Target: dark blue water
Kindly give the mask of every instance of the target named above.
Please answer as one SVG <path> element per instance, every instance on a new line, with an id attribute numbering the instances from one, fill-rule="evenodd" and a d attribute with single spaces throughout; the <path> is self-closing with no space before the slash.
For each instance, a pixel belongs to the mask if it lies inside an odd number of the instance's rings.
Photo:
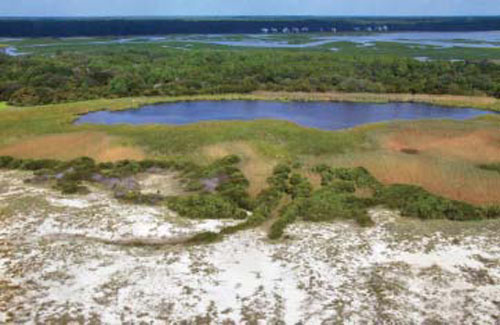
<path id="1" fill-rule="evenodd" d="M 412 103 L 399 103 L 377 104 L 354 103 L 312 102 L 279 102 L 257 101 L 201 101 L 197 102 L 183 102 L 144 106 L 138 109 L 122 111 L 102 111 L 89 113 L 79 118 L 75 124 L 89 123 L 110 125 L 117 124 L 155 124 L 184 125 L 204 121 L 248 120 L 269 119 L 290 121 L 302 126 L 327 130 L 336 130 L 349 128 L 364 124 L 394 120 L 446 119 L 463 120 L 491 113 L 474 109 L 450 108 Z"/>

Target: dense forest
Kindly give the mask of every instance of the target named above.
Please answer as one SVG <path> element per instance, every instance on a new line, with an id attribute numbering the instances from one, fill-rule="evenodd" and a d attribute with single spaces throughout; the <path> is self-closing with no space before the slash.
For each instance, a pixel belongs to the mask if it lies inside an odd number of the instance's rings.
<path id="1" fill-rule="evenodd" d="M 0 101 L 6 101 L 14 105 L 34 105 L 91 99 L 136 96 L 246 93 L 258 90 L 319 92 L 328 91 L 389 93 L 414 93 L 480 95 L 500 96 L 500 65 L 484 61 L 464 62 L 433 61 L 421 62 L 410 58 L 373 56 L 353 56 L 321 52 L 302 52 L 279 50 L 219 51 L 198 50 L 181 52 L 174 50 L 157 52 L 144 49 L 121 52 L 105 51 L 86 54 L 62 53 L 52 56 L 35 56 L 11 57 L 0 54 Z"/>
<path id="2" fill-rule="evenodd" d="M 281 31 L 285 28 L 305 28 L 310 32 L 329 31 L 333 28 L 340 32 L 349 31 L 369 31 L 373 30 L 396 31 L 475 31 L 500 30 L 500 17 L 405 17 L 404 19 L 391 17 L 246 17 L 205 18 L 4 18 L 0 19 L 0 37 L 46 37 L 105 36 L 158 35 L 171 34 L 216 34 L 239 33 L 260 33 L 263 28 L 269 29 L 274 28 Z"/>

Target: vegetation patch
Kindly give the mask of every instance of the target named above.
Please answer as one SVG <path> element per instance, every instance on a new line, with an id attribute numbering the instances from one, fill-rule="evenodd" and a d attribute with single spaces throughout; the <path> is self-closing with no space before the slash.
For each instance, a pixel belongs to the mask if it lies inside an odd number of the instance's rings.
<path id="1" fill-rule="evenodd" d="M 384 186 L 364 168 L 333 168 L 326 165 L 318 165 L 312 170 L 321 176 L 321 187 L 315 190 L 307 177 L 303 176 L 302 164 L 294 164 L 293 168 L 286 164 L 278 164 L 267 181 L 268 185 L 254 200 L 248 194 L 249 182 L 237 166 L 241 161 L 238 156 L 231 155 L 220 159 L 207 166 L 200 166 L 180 161 L 166 161 L 154 160 L 132 161 L 126 160 L 113 163 L 96 163 L 92 158 L 84 157 L 69 161 L 18 159 L 7 156 L 0 156 L 0 168 L 27 170 L 35 172 L 31 182 L 52 182 L 55 188 L 66 194 L 85 193 L 89 190 L 84 186 L 85 182 L 101 183 L 112 188 L 117 198 L 123 201 L 138 204 L 159 204 L 163 202 L 171 209 L 184 217 L 195 219 L 241 219 L 246 221 L 222 229 L 217 235 L 218 237 L 261 225 L 277 213 L 277 218 L 270 227 L 269 239 L 277 239 L 283 236 L 286 226 L 298 220 L 314 222 L 330 221 L 335 219 L 356 220 L 360 226 L 371 226 L 373 222 L 368 215 L 368 208 L 380 205 L 399 210 L 404 216 L 422 219 L 446 219 L 456 221 L 464 221 L 500 218 L 500 206 L 479 207 L 463 202 L 444 198 L 430 193 L 418 186 L 400 184 Z M 187 189 L 198 183 L 193 194 L 168 198 L 154 193 L 142 194 L 131 177 L 140 173 L 158 169 L 163 170 L 175 170 L 181 174 Z M 208 188 L 202 184 L 205 179 L 217 179 L 216 186 Z M 192 239 L 197 242 L 202 241 L 213 241 L 214 234 Z M 289 203 L 276 212 L 283 198 L 289 198 Z"/>
<path id="2" fill-rule="evenodd" d="M 482 164 L 478 166 L 479 168 L 484 170 L 491 171 L 495 172 L 500 173 L 500 163 L 492 163 L 490 164 Z"/>
<path id="3" fill-rule="evenodd" d="M 221 232 L 221 234 L 231 234 L 243 230 L 256 227 L 262 224 L 271 217 L 274 210 L 277 209 L 282 199 L 286 194 L 288 190 L 288 182 L 291 169 L 286 165 L 279 164 L 274 168 L 273 173 L 268 179 L 267 182 L 269 186 L 260 193 L 255 200 L 254 204 L 254 208 L 250 217 L 245 222 L 238 225 L 226 227 Z"/>
<path id="4" fill-rule="evenodd" d="M 384 187 L 377 195 L 377 201 L 391 208 L 400 210 L 403 215 L 422 219 L 446 219 L 459 221 L 476 220 L 485 218 L 485 209 L 463 202 L 451 200 L 434 195 L 417 186 L 411 185 L 403 185 L 397 184 Z"/>
<path id="5" fill-rule="evenodd" d="M 32 137 L 14 142 L 0 149 L 0 155 L 8 155 L 17 157 L 42 159 L 45 158 L 55 158 L 65 160 L 69 160 L 84 156 L 90 157 L 98 161 L 118 161 L 128 159 L 140 160 L 145 158 L 144 152 L 139 148 L 132 146 L 127 146 L 120 144 L 118 138 L 110 136 L 103 132 L 71 132 L 66 133 Z"/>
<path id="6" fill-rule="evenodd" d="M 400 151 L 403 153 L 413 155 L 419 154 L 419 150 L 418 149 L 410 148 L 402 148 Z"/>
<path id="7" fill-rule="evenodd" d="M 354 220 L 363 227 L 374 225 L 368 214 L 368 209 L 380 205 L 400 211 L 404 216 L 426 220 L 431 219 L 446 219 L 454 221 L 465 221 L 500 218 L 500 207 L 496 206 L 481 207 L 472 205 L 464 202 L 447 199 L 430 193 L 420 187 L 411 185 L 394 185 L 384 186 L 365 169 L 360 167 L 354 168 L 332 168 L 322 164 L 313 169 L 320 174 L 322 179 L 322 188 L 312 192 L 310 186 L 305 186 L 309 189 L 305 191 L 292 190 L 289 186 L 288 191 L 292 196 L 293 201 L 282 209 L 279 219 L 272 225 L 269 234 L 269 239 L 279 239 L 283 234 L 286 226 L 298 220 L 317 222 L 328 221 L 336 219 Z M 372 196 L 362 197 L 357 196 L 360 189 L 371 189 Z M 300 177 L 295 176 L 294 184 L 301 184 Z"/>
<path id="8" fill-rule="evenodd" d="M 279 239 L 283 234 L 286 226 L 294 222 L 298 219 L 305 221 L 317 222 L 324 221 L 331 221 L 335 219 L 352 219 L 357 221 L 362 226 L 368 226 L 374 224 L 368 215 L 367 209 L 373 202 L 369 199 L 358 198 L 355 194 L 357 188 L 370 187 L 377 187 L 381 185 L 363 168 L 348 169 L 344 168 L 331 169 L 325 165 L 321 165 L 313 169 L 320 174 L 322 178 L 322 187 L 314 192 L 312 186 L 306 178 L 294 173 L 290 180 L 290 186 L 288 192 L 291 196 L 292 202 L 283 208 L 278 219 L 271 227 L 269 234 L 269 239 Z"/>
<path id="9" fill-rule="evenodd" d="M 112 98 L 138 96 L 173 96 L 242 93 L 265 90 L 295 92 L 324 92 L 328 91 L 381 93 L 476 95 L 499 96 L 500 66 L 485 60 L 452 63 L 445 61 L 420 62 L 411 58 L 392 55 L 383 56 L 342 54 L 329 51 L 309 51 L 305 52 L 285 50 L 248 49 L 241 51 L 227 49 L 215 51 L 208 50 L 184 51 L 182 56 L 176 49 L 156 48 L 142 44 L 135 46 L 129 44 L 131 50 L 110 51 L 97 51 L 85 53 L 57 52 L 53 55 L 16 57 L 0 56 L 0 100 L 13 105 L 26 106 L 94 99 L 105 97 Z"/>
<path id="10" fill-rule="evenodd" d="M 182 216 L 193 219 L 245 219 L 247 215 L 244 210 L 240 208 L 228 199 L 222 196 L 214 194 L 198 194 L 193 196 L 183 197 L 177 197 L 169 198 L 167 202 L 168 207 Z"/>

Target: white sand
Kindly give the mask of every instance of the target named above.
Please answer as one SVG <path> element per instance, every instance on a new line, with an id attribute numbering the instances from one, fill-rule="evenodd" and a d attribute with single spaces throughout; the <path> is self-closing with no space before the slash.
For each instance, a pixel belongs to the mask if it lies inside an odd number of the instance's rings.
<path id="1" fill-rule="evenodd" d="M 377 225 L 368 230 L 349 223 L 312 224 L 296 223 L 286 231 L 293 239 L 275 244 L 268 242 L 260 229 L 235 234 L 216 244 L 199 246 L 133 247 L 104 244 L 98 241 L 75 238 L 47 242 L 46 238 L 60 233 L 107 239 L 134 238 L 163 238 L 219 229 L 225 224 L 238 221 L 193 221 L 180 218 L 165 208 L 123 205 L 99 191 L 80 197 L 66 197 L 50 190 L 31 187 L 18 181 L 19 174 L 0 172 L 0 211 L 9 211 L 0 221 L 0 280 L 9 284 L 9 289 L 0 292 L 0 322 L 41 323 L 73 320 L 85 323 L 99 321 L 105 324 L 140 323 L 157 324 L 185 322 L 192 323 L 243 323 L 247 322 L 295 324 L 300 321 L 306 324 L 358 323 L 373 324 L 383 323 L 416 324 L 433 321 L 449 324 L 495 324 L 500 318 L 500 249 L 494 233 L 458 235 L 459 242 L 436 231 L 417 238 L 397 239 L 389 226 L 400 221 L 394 212 L 382 210 L 370 211 Z M 8 299 L 9 291 L 16 298 Z"/>

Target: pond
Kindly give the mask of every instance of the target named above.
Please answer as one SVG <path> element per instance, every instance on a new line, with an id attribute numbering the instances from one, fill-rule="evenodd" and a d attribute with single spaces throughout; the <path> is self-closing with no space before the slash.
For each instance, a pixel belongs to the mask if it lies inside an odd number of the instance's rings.
<path id="1" fill-rule="evenodd" d="M 75 123 L 80 124 L 88 123 L 109 125 L 122 124 L 132 124 L 136 125 L 153 124 L 182 125 L 205 121 L 256 120 L 266 119 L 290 121 L 302 126 L 326 130 L 336 130 L 350 128 L 360 125 L 378 122 L 396 120 L 445 119 L 464 120 L 487 114 L 491 114 L 491 112 L 465 108 L 452 108 L 413 103 L 391 103 L 383 104 L 332 102 L 283 102 L 261 101 L 199 101 L 195 102 L 187 102 L 169 103 L 145 106 L 140 108 L 122 111 L 104 111 L 92 112 L 80 117 Z"/>

